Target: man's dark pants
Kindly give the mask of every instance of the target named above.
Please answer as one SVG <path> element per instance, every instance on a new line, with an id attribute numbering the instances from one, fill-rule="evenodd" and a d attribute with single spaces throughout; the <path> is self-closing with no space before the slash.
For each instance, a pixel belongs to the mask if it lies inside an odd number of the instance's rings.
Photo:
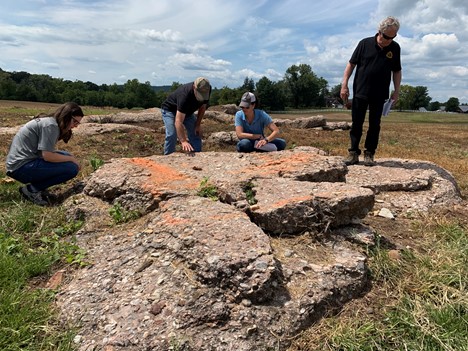
<path id="1" fill-rule="evenodd" d="M 366 137 L 364 148 L 371 153 L 374 154 L 377 148 L 379 139 L 381 118 L 383 109 L 384 100 L 379 99 L 377 100 L 370 100 L 354 97 L 352 101 L 352 127 L 350 132 L 351 146 L 348 151 L 356 151 L 360 156 L 361 152 L 359 145 L 363 131 L 363 126 L 367 110 L 369 108 L 369 126 Z"/>

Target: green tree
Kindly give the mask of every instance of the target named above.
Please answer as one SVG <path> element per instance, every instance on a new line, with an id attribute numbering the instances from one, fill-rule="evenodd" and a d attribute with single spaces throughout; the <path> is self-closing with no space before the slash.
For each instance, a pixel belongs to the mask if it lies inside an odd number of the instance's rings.
<path id="1" fill-rule="evenodd" d="M 429 108 L 429 104 L 432 98 L 428 94 L 428 88 L 424 86 L 418 86 L 414 87 L 409 85 L 401 85 L 400 90 L 399 99 L 396 104 L 395 107 L 400 110 L 418 110 L 420 107 Z"/>
<path id="2" fill-rule="evenodd" d="M 87 86 L 84 82 L 76 80 L 78 81 L 68 83 L 68 86 L 62 94 L 60 94 L 60 102 L 65 103 L 63 102 L 72 101 L 80 105 L 87 104 Z"/>
<path id="3" fill-rule="evenodd" d="M 255 90 L 255 84 L 253 79 L 251 78 L 245 77 L 243 85 L 238 89 L 242 92 L 242 94 L 248 91 L 249 92 L 254 92 Z"/>
<path id="4" fill-rule="evenodd" d="M 10 73 L 0 69 L 0 99 L 62 103 L 68 101 L 74 101 L 80 104 L 100 106 L 111 106 L 119 108 L 148 107 L 160 106 L 169 93 L 177 89 L 181 84 L 174 81 L 170 87 L 166 86 L 159 90 L 151 86 L 149 82 L 141 83 L 136 79 L 130 80 L 123 85 L 112 84 L 99 86 L 93 82 L 71 81 L 44 75 L 31 74 L 22 71 Z M 224 87 L 221 89 L 213 88 L 210 100 L 211 105 L 224 104 L 238 104 L 241 96 L 245 91 L 251 91 L 259 96 L 263 108 L 270 110 L 282 110 L 288 107 L 298 108 L 319 107 L 326 106 L 326 100 L 331 97 L 338 98 L 341 87 L 338 83 L 329 92 L 327 81 L 321 77 L 316 76 L 309 65 L 304 64 L 290 66 L 286 72 L 283 80 L 274 83 L 264 76 L 256 85 L 252 78 L 245 77 L 243 84 L 237 88 Z M 412 110 L 424 107 L 434 110 L 441 108 L 439 103 L 431 104 L 427 88 L 423 86 L 412 87 L 408 85 L 402 85 L 400 94 L 400 98 L 395 107 L 401 110 L 405 109 Z M 451 97 L 457 101 L 448 101 L 448 110 L 458 111 L 458 99 Z"/>
<path id="5" fill-rule="evenodd" d="M 316 76 L 309 65 L 305 64 L 301 64 L 297 66 L 295 65 L 288 68 L 285 75 L 285 81 L 289 89 L 292 107 L 296 108 L 300 108 L 324 105 L 327 82 L 325 79 Z"/>
<path id="6" fill-rule="evenodd" d="M 410 110 L 412 105 L 412 101 L 414 101 L 415 93 L 415 88 L 409 85 L 401 85 L 400 90 L 399 98 L 395 106 L 396 109 L 403 110 Z"/>
<path id="7" fill-rule="evenodd" d="M 459 99 L 455 97 L 451 97 L 445 104 L 445 111 L 450 112 L 457 112 L 459 108 L 460 102 L 459 104 Z"/>
<path id="8" fill-rule="evenodd" d="M 262 77 L 256 85 L 256 94 L 258 97 L 262 108 L 266 110 L 280 111 L 285 109 L 287 98 L 284 93 L 284 89 L 282 89 L 279 83 L 273 82 L 266 77 Z"/>
<path id="9" fill-rule="evenodd" d="M 428 88 L 424 86 L 416 86 L 415 88 L 414 97 L 411 108 L 412 110 L 416 110 L 420 108 L 421 107 L 428 108 L 430 103 L 431 99 L 428 94 Z"/>
<path id="10" fill-rule="evenodd" d="M 23 82 L 28 80 L 31 76 L 31 74 L 23 71 L 17 72 L 16 71 L 11 73 L 11 79 L 17 83 L 17 84 L 21 84 Z"/>
<path id="11" fill-rule="evenodd" d="M 178 87 L 182 85 L 181 83 L 177 82 L 172 82 L 171 86 L 170 91 L 171 92 L 175 91 Z"/>
<path id="12" fill-rule="evenodd" d="M 153 107 L 157 104 L 156 95 L 149 82 L 141 83 L 136 79 L 126 81 L 123 87 L 123 91 L 125 100 L 125 104 L 127 108 L 132 108 L 137 107 L 146 108 Z"/>
<path id="13" fill-rule="evenodd" d="M 316 99 L 312 106 L 323 107 L 327 106 L 326 105 L 326 98 L 329 94 L 328 87 L 328 82 L 322 77 L 318 78 L 317 79 L 318 88 L 318 92 L 317 101 Z"/>
<path id="14" fill-rule="evenodd" d="M 86 105 L 95 106 L 105 106 L 104 101 L 104 96 L 105 96 L 103 91 L 98 91 L 92 90 L 86 92 Z"/>
<path id="15" fill-rule="evenodd" d="M 161 105 L 156 105 L 157 103 L 156 95 L 154 91 L 151 86 L 150 82 L 146 81 L 145 83 L 140 83 L 137 88 L 136 92 L 137 98 L 137 102 L 139 107 L 147 108 L 151 108 L 156 106 L 160 106 Z"/>
<path id="16" fill-rule="evenodd" d="M 54 78 L 48 75 L 30 75 L 27 80 L 23 84 L 29 84 L 37 93 L 37 101 L 44 102 L 61 102 L 59 98 L 60 97 L 60 93 L 64 91 L 62 87 L 63 80 Z M 20 99 L 20 96 L 17 97 Z"/>
<path id="17" fill-rule="evenodd" d="M 432 111 L 437 111 L 441 109 L 441 105 L 440 102 L 436 101 L 429 103 L 429 110 Z"/>
<path id="18" fill-rule="evenodd" d="M 168 92 L 161 90 L 156 92 L 155 103 L 155 105 L 153 106 L 160 107 L 167 97 L 168 96 Z"/>
<path id="19" fill-rule="evenodd" d="M 241 95 L 240 90 L 236 89 L 233 89 L 226 86 L 225 86 L 219 90 L 218 101 L 219 105 L 230 104 L 238 104 L 240 101 Z"/>
<path id="20" fill-rule="evenodd" d="M 128 80 L 123 86 L 123 90 L 125 105 L 126 108 L 130 109 L 134 107 L 138 106 L 137 91 L 139 85 L 139 81 L 136 79 L 131 79 L 133 80 Z"/>
<path id="21" fill-rule="evenodd" d="M 15 82 L 11 79 L 10 74 L 2 71 L 0 74 L 0 99 L 8 100 L 12 100 L 15 99 L 16 95 L 16 86 Z"/>
<path id="22" fill-rule="evenodd" d="M 38 101 L 38 93 L 34 86 L 31 84 L 22 84 L 17 86 L 16 93 L 16 99 L 24 101 Z"/>
<path id="23" fill-rule="evenodd" d="M 111 106 L 119 108 L 124 108 L 125 106 L 125 102 L 123 96 L 123 87 L 118 85 L 115 83 L 108 87 L 108 89 L 105 93 L 104 102 L 106 106 Z"/>
<path id="24" fill-rule="evenodd" d="M 92 82 L 88 81 L 84 83 L 88 91 L 99 91 L 100 89 L 100 87 L 96 84 Z"/>
<path id="25" fill-rule="evenodd" d="M 215 105 L 219 105 L 219 89 L 212 87 L 212 91 L 210 97 L 210 105 L 214 106 Z"/>
<path id="26" fill-rule="evenodd" d="M 331 88 L 330 93 L 329 91 L 329 96 L 333 98 L 335 98 L 342 102 L 341 98 L 340 97 L 341 87 L 341 83 L 340 83 Z"/>

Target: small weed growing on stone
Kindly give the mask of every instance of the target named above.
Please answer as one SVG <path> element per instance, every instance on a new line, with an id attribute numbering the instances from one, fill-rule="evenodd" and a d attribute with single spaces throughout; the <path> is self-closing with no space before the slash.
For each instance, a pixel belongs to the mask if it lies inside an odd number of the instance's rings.
<path id="1" fill-rule="evenodd" d="M 171 351 L 182 351 L 189 350 L 190 348 L 188 340 L 184 339 L 176 338 L 177 337 L 172 337 L 170 340 L 170 345 L 168 350 Z"/>
<path id="2" fill-rule="evenodd" d="M 92 156 L 90 160 L 90 164 L 93 170 L 94 171 L 95 171 L 103 165 L 104 165 L 104 160 L 101 159 L 96 156 Z"/>
<path id="3" fill-rule="evenodd" d="M 132 210 L 127 210 L 120 205 L 122 204 L 116 203 L 109 209 L 109 213 L 115 223 L 118 224 L 129 222 L 129 221 L 134 220 L 140 217 L 141 215 L 138 211 Z"/>
<path id="4" fill-rule="evenodd" d="M 204 177 L 200 184 L 199 191 L 198 189 L 197 195 L 203 197 L 209 198 L 213 200 L 218 200 L 218 191 L 216 187 L 212 184 L 209 183 L 209 179 L 208 177 Z"/>
<path id="5" fill-rule="evenodd" d="M 247 200 L 250 205 L 254 205 L 258 202 L 257 201 L 255 198 L 255 191 L 253 190 L 254 186 L 255 185 L 251 182 L 248 182 L 243 188 L 244 194 L 245 192 L 246 198 Z"/>

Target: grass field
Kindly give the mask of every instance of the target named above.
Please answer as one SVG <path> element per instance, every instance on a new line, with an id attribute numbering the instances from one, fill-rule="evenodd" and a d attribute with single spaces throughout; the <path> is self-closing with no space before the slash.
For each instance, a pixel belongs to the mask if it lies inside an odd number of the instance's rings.
<path id="1" fill-rule="evenodd" d="M 409 232 L 417 240 L 397 259 L 391 258 L 384 240 L 368 251 L 373 288 L 364 298 L 349 302 L 338 314 L 325 318 L 294 340 L 289 351 L 312 350 L 468 350 L 468 243 L 467 236 L 468 221 L 465 201 L 458 209 L 446 209 L 411 219 L 394 221 L 390 225 L 379 222 L 373 223 L 380 237 L 395 240 Z M 5 176 L 4 162 L 12 136 L 0 137 L 0 274 L 0 350 L 74 350 L 74 328 L 59 325 L 53 306 L 56 289 L 45 289 L 45 283 L 54 272 L 79 268 L 85 261 L 85 254 L 74 242 L 74 233 L 84 224 L 79 221 L 67 221 L 63 207 L 42 208 L 23 202 L 20 198 L 17 184 Z M 405 113 L 392 111 L 382 122 L 381 141 L 375 158 L 392 157 L 427 160 L 442 166 L 454 175 L 466 201 L 468 194 L 468 114 Z M 80 179 L 86 178 L 100 162 L 115 157 L 128 157 L 161 154 L 164 136 L 159 130 L 162 123 L 145 123 L 153 132 L 112 133 L 89 136 L 75 135 L 67 145 L 59 144 L 59 148 L 68 150 L 82 160 Z M 348 131 L 299 130 L 286 128 L 281 132 L 290 147 L 306 145 L 320 148 L 332 155 L 346 156 L 349 140 Z M 59 105 L 8 101 L 0 101 L 0 127 L 13 127 L 24 123 L 36 113 L 53 111 Z M 330 121 L 350 121 L 350 112 L 344 111 L 312 111 L 273 115 L 272 118 L 294 118 L 322 114 Z M 203 123 L 205 137 L 214 131 L 233 130 L 233 126 L 222 125 L 206 119 Z M 117 109 L 101 109 L 83 106 L 85 114 L 107 114 Z M 213 151 L 216 147 L 210 146 L 205 151 Z"/>

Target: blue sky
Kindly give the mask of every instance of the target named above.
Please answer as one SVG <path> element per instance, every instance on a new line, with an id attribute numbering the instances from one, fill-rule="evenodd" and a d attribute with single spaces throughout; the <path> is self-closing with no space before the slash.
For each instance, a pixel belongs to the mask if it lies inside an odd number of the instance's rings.
<path id="1" fill-rule="evenodd" d="M 304 63 L 310 65 L 315 74 L 326 79 L 331 87 L 340 83 L 345 66 L 359 39 L 374 35 L 379 21 L 389 15 L 397 17 L 402 24 L 396 40 L 402 48 L 403 84 L 426 86 L 433 101 L 445 102 L 449 97 L 458 97 L 461 103 L 468 101 L 468 0 L 316 0 L 312 1 L 298 0 L 271 1 L 201 0 L 17 0 L 0 2 L 0 68 L 6 71 L 23 71 L 71 80 L 91 81 L 97 84 L 125 83 L 128 79 L 137 79 L 141 82 L 149 81 L 153 85 L 170 85 L 174 81 L 182 83 L 191 81 L 198 76 L 207 76 L 215 87 L 239 87 L 247 76 L 257 82 L 263 75 L 274 81 L 280 80 L 291 65 Z"/>

